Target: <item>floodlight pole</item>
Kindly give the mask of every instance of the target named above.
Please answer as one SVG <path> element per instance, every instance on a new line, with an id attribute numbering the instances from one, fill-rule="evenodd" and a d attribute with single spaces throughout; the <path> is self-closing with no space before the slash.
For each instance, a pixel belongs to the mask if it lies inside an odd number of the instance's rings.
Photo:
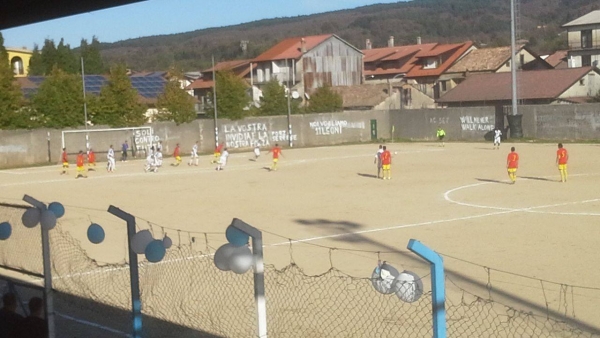
<path id="1" fill-rule="evenodd" d="M 235 218 L 232 221 L 231 226 L 232 226 L 252 237 L 252 248 L 254 259 L 254 264 L 253 268 L 254 272 L 254 290 L 257 309 L 258 333 L 259 338 L 267 338 L 266 298 L 265 300 L 264 275 L 263 249 L 262 236 L 262 232 L 239 219 Z"/>
<path id="2" fill-rule="evenodd" d="M 512 115 L 518 115 L 517 96 L 517 80 L 516 50 L 516 37 L 515 4 L 515 0 L 511 0 L 511 76 L 512 98 Z"/>
<path id="3" fill-rule="evenodd" d="M 55 318 L 53 297 L 51 261 L 49 237 L 49 230 L 40 225 L 42 242 L 43 265 L 44 285 L 44 295 L 45 313 L 48 331 L 48 338 L 56 338 L 55 329 Z M 24 195 L 23 200 L 38 209 L 42 212 L 47 210 L 47 205 L 28 195 Z"/>
<path id="4" fill-rule="evenodd" d="M 446 338 L 447 333 L 446 330 L 445 292 L 445 282 L 443 262 L 442 257 L 434 251 L 420 242 L 414 239 L 411 239 L 408 244 L 407 248 L 423 259 L 430 263 L 431 278 L 432 286 L 432 298 L 433 326 L 433 338 Z"/>
<path id="5" fill-rule="evenodd" d="M 216 91 L 217 87 L 215 66 L 214 59 L 214 55 L 212 55 L 212 59 L 213 81 L 213 102 L 214 112 L 215 134 L 215 146 L 216 148 L 219 144 L 218 131 L 218 123 L 217 102 L 217 96 Z"/>
<path id="6" fill-rule="evenodd" d="M 140 294 L 138 260 L 137 254 L 131 249 L 131 241 L 136 233 L 135 222 L 135 217 L 132 215 L 112 205 L 108 207 L 108 212 L 127 222 L 128 248 L 129 257 L 130 277 L 132 308 L 132 319 L 133 333 L 132 338 L 142 338 L 142 318 Z"/>
<path id="7" fill-rule="evenodd" d="M 82 56 L 81 59 L 82 78 L 83 90 L 84 110 L 84 121 L 85 129 L 87 132 L 88 126 L 87 107 L 86 96 L 85 79 L 84 60 Z M 89 147 L 89 135 L 86 131 L 86 150 L 89 154 L 90 145 Z"/>
<path id="8" fill-rule="evenodd" d="M 290 78 L 290 67 L 288 63 L 288 59 L 286 59 L 286 67 L 288 71 L 287 74 L 287 86 L 288 90 L 287 97 L 287 110 L 288 130 L 289 144 L 290 148 L 293 147 L 292 133 L 291 114 L 291 100 L 292 90 L 291 90 L 289 78 Z M 294 59 L 292 59 L 292 64 L 294 63 Z"/>

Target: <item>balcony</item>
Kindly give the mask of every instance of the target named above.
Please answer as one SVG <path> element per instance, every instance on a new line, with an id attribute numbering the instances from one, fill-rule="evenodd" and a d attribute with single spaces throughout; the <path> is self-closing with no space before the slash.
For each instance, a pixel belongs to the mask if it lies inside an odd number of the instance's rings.
<path id="1" fill-rule="evenodd" d="M 573 37 L 569 35 L 569 50 L 581 50 L 600 49 L 600 31 L 584 30 L 578 34 Z"/>

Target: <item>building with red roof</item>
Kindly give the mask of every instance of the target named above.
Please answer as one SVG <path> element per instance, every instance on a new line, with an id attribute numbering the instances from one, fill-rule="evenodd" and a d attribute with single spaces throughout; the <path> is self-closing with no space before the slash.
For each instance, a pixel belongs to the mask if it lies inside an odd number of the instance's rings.
<path id="1" fill-rule="evenodd" d="M 519 84 L 518 99 L 522 104 L 584 103 L 591 99 L 600 89 L 600 74 L 597 68 L 588 67 L 524 71 L 518 73 L 518 80 Z M 463 82 L 436 101 L 446 107 L 493 106 L 499 107 L 512 105 L 511 72 L 481 74 L 468 76 Z"/>
<path id="2" fill-rule="evenodd" d="M 324 86 L 348 86 L 361 84 L 363 80 L 363 53 L 358 49 L 334 34 L 298 37 L 285 39 L 252 60 L 257 65 L 252 69 L 251 77 L 253 84 L 259 87 L 272 80 L 277 80 L 283 85 L 290 87 L 301 95 L 309 94 L 317 88 Z"/>
<path id="3" fill-rule="evenodd" d="M 439 81 L 443 74 L 457 61 L 466 55 L 472 50 L 476 49 L 471 41 L 455 44 L 421 43 L 420 37 L 415 45 L 395 46 L 393 37 L 390 37 L 387 47 L 379 48 L 371 48 L 370 40 L 367 40 L 367 49 L 363 50 L 364 55 L 364 63 L 365 81 L 373 83 L 390 82 L 394 83 L 401 82 L 402 84 L 395 86 L 395 91 L 404 90 L 402 95 L 404 102 L 403 107 L 412 107 L 410 97 L 430 97 L 429 103 L 422 100 L 414 107 L 435 107 L 435 101 L 446 88 L 442 87 L 444 83 Z"/>

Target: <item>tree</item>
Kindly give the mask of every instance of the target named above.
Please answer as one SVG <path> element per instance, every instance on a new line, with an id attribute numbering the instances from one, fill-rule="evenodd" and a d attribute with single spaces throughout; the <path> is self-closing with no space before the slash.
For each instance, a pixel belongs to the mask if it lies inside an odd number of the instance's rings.
<path id="1" fill-rule="evenodd" d="M 39 48 L 37 44 L 35 44 L 29 64 L 28 75 L 31 76 L 41 76 L 45 74 L 45 65 L 44 67 L 42 56 L 40 52 Z"/>
<path id="2" fill-rule="evenodd" d="M 103 74 L 105 70 L 102 58 L 100 52 L 100 43 L 95 35 L 92 39 L 92 41 L 89 45 L 86 39 L 81 39 L 80 50 L 81 56 L 84 60 L 85 74 Z"/>
<path id="3" fill-rule="evenodd" d="M 23 113 L 21 109 L 23 97 L 20 89 L 14 80 L 14 74 L 9 63 L 8 54 L 4 46 L 4 40 L 2 35 L 0 32 L 0 128 L 6 129 L 29 128 L 30 122 L 28 114 Z"/>
<path id="4" fill-rule="evenodd" d="M 145 112 L 147 108 L 138 101 L 138 92 L 134 89 L 128 76 L 124 65 L 117 65 L 111 68 L 108 82 L 101 90 L 97 99 L 91 98 L 89 107 L 91 119 L 95 124 L 105 124 L 114 127 L 125 127 L 142 125 L 146 121 Z"/>
<path id="5" fill-rule="evenodd" d="M 311 96 L 307 111 L 315 113 L 328 112 L 332 112 L 339 111 L 343 110 L 343 99 L 340 94 L 332 90 L 330 86 L 324 86 L 317 89 Z"/>
<path id="6" fill-rule="evenodd" d="M 71 49 L 69 45 L 64 43 L 64 39 L 61 38 L 56 50 L 56 65 L 67 73 L 72 74 L 76 74 L 79 70 L 77 59 Z M 53 71 L 53 67 L 51 71 Z"/>
<path id="7" fill-rule="evenodd" d="M 288 111 L 288 100 L 287 95 L 283 86 L 281 86 L 277 80 L 273 79 L 265 85 L 262 91 L 262 97 L 260 101 L 261 105 L 258 111 L 258 115 L 285 115 Z M 291 113 L 298 113 L 298 101 L 294 100 L 290 100 L 290 107 Z"/>
<path id="8" fill-rule="evenodd" d="M 76 127 L 84 124 L 82 84 L 77 75 L 68 74 L 63 70 L 55 66 L 50 75 L 46 77 L 31 101 L 33 110 L 39 117 L 40 121 L 44 126 L 52 128 Z"/>
<path id="9" fill-rule="evenodd" d="M 53 40 L 45 39 L 44 44 L 41 50 L 41 58 L 43 66 L 43 73 L 38 75 L 45 75 L 50 73 L 53 69 L 54 65 L 58 63 L 58 56 L 56 47 Z"/>
<path id="10" fill-rule="evenodd" d="M 217 109 L 219 117 L 233 119 L 240 119 L 244 117 L 244 108 L 248 105 L 249 99 L 246 93 L 246 85 L 243 80 L 230 71 L 218 71 L 216 74 L 216 79 Z"/>
<path id="11" fill-rule="evenodd" d="M 160 121 L 174 121 L 177 125 L 190 122 L 196 118 L 195 103 L 193 96 L 189 95 L 184 89 L 182 89 L 179 81 L 182 77 L 181 73 L 175 71 L 173 67 L 170 73 L 171 79 L 166 84 L 163 93 L 158 98 L 157 104 L 158 112 L 156 118 Z"/>

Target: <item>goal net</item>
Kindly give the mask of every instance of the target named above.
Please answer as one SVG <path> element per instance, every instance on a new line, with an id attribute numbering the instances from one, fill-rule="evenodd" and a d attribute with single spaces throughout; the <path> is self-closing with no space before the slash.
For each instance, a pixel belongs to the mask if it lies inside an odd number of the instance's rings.
<path id="1" fill-rule="evenodd" d="M 75 154 L 81 151 L 87 151 L 92 148 L 96 154 L 106 154 L 111 144 L 117 157 L 120 157 L 122 145 L 126 140 L 129 147 L 128 156 L 135 157 L 145 157 L 150 148 L 159 142 L 158 136 L 154 135 L 154 131 L 152 127 L 146 126 L 144 127 L 110 128 L 104 129 L 72 130 L 68 130 L 62 131 L 62 138 L 61 149 L 66 147 L 69 154 Z"/>

